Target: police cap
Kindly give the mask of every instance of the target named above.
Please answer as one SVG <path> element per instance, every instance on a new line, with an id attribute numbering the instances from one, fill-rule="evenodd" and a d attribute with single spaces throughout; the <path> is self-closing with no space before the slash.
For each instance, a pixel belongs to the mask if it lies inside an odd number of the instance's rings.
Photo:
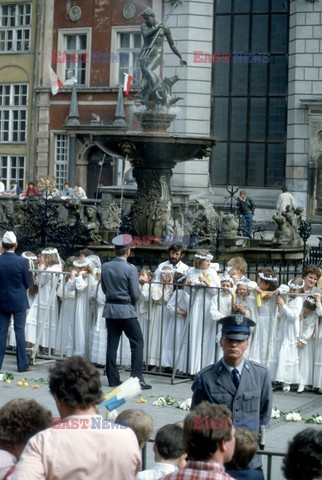
<path id="1" fill-rule="evenodd" d="M 245 340 L 249 338 L 251 332 L 250 327 L 257 325 L 253 320 L 247 317 L 240 314 L 234 314 L 222 318 L 217 322 L 222 325 L 222 335 L 230 339 L 235 340 Z"/>
<path id="2" fill-rule="evenodd" d="M 131 247 L 133 243 L 133 239 L 131 235 L 129 234 L 122 234 L 117 236 L 112 239 L 112 243 L 115 247 L 116 248 L 129 248 Z"/>

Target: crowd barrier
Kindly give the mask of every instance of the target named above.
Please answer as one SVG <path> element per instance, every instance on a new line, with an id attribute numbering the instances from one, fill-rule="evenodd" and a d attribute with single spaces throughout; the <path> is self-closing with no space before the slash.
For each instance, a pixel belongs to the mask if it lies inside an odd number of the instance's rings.
<path id="1" fill-rule="evenodd" d="M 164 283 L 154 282 L 145 285 L 145 296 L 141 298 L 137 306 L 138 316 L 144 339 L 144 372 L 170 376 L 172 382 L 176 379 L 189 379 L 202 368 L 217 361 L 221 356 L 221 349 L 219 345 L 220 327 L 217 322 L 211 319 L 209 312 L 212 299 L 216 298 L 217 310 L 221 308 L 221 289 L 202 285 L 171 285 Z M 32 365 L 41 359 L 53 360 L 74 355 L 84 355 L 96 364 L 105 366 L 107 342 L 106 323 L 102 315 L 105 301 L 105 297 L 100 287 L 100 283 L 91 275 L 83 275 L 83 284 L 72 290 L 69 280 L 70 273 L 45 270 L 31 270 L 34 286 L 28 292 L 30 299 L 30 308 L 27 313 L 26 328 L 26 341 Z M 128 340 L 123 333 L 118 353 L 118 364 L 125 369 L 131 365 L 131 354 Z M 8 336 L 8 347 L 15 348 L 13 327 Z M 282 272 L 283 282 L 287 281 L 286 272 Z"/>
<path id="2" fill-rule="evenodd" d="M 32 270 L 33 286 L 28 292 L 30 308 L 27 312 L 26 325 L 26 342 L 32 365 L 41 359 L 53 360 L 76 354 L 84 355 L 93 361 L 95 344 L 106 351 L 106 335 L 105 320 L 102 316 L 104 303 L 100 289 L 100 283 L 90 275 L 83 275 L 84 284 L 82 289 L 70 290 L 69 272 L 63 272 Z M 199 296 L 200 311 L 198 317 L 193 319 L 198 338 L 192 340 L 190 316 L 184 317 L 177 314 L 180 303 L 180 289 L 156 282 L 148 285 L 148 294 L 144 306 L 140 305 L 138 315 L 145 341 L 144 352 L 144 369 L 151 372 L 169 375 L 170 371 L 180 376 L 193 375 L 198 370 L 216 359 L 217 345 L 214 340 L 217 334 L 217 323 L 209 321 L 206 314 L 206 305 L 213 295 L 217 295 L 219 304 L 219 288 L 195 286 L 185 286 L 186 303 L 186 310 L 190 311 L 195 298 Z M 130 349 L 128 339 L 122 335 L 118 355 L 118 363 L 122 368 L 130 365 Z M 12 349 L 15 345 L 14 331 L 12 325 L 8 337 L 8 347 Z M 191 355 L 195 355 L 195 367 L 191 368 Z M 170 297 L 172 302 L 171 313 L 167 307 Z M 102 354 L 98 364 L 106 365 Z"/>

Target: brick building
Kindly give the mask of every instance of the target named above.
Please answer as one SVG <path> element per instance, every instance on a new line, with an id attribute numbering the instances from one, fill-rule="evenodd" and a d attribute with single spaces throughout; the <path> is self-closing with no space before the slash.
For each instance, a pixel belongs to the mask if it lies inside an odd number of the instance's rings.
<path id="1" fill-rule="evenodd" d="M 260 218 L 271 218 L 281 186 L 286 184 L 298 203 L 306 208 L 309 218 L 321 222 L 322 202 L 322 112 L 321 87 L 322 2 L 308 0 L 185 0 L 175 10 L 168 22 L 176 45 L 189 64 L 183 68 L 165 44 L 163 71 L 166 76 L 177 74 L 182 80 L 175 85 L 175 93 L 185 99 L 178 103 L 177 118 L 172 128 L 173 133 L 189 135 L 215 135 L 219 140 L 211 159 L 178 164 L 172 180 L 173 188 L 189 192 L 192 197 L 202 195 L 222 204 L 226 185 L 242 186 L 251 194 L 259 208 Z M 28 90 L 27 105 L 19 105 L 28 112 L 25 138 L 6 137 L 6 119 L 1 122 L 1 173 L 7 183 L 15 174 L 22 182 L 48 174 L 55 175 L 59 186 L 67 179 L 76 180 L 87 189 L 90 196 L 94 194 L 103 157 L 101 184 L 108 185 L 120 183 L 122 166 L 118 159 L 107 156 L 91 141 L 91 133 L 95 132 L 98 121 L 106 127 L 114 121 L 118 84 L 123 81 L 123 72 L 133 73 L 135 79 L 133 94 L 140 75 L 137 60 L 141 46 L 140 25 L 142 21 L 140 14 L 146 6 L 151 6 L 160 20 L 169 11 L 170 3 L 162 0 L 87 0 L 1 1 L 0 48 L 5 54 L 0 56 L 0 88 L 13 89 L 27 81 Z M 22 25 L 24 31 L 29 28 L 28 46 L 23 55 L 8 44 L 7 6 L 18 19 L 20 11 L 31 11 L 30 25 Z M 72 87 L 66 84 L 55 97 L 51 94 L 48 68 L 50 64 L 64 83 L 70 75 L 77 78 L 78 126 L 70 130 L 66 124 L 70 106 Z M 125 100 L 126 116 L 130 129 L 137 128 L 133 121 L 132 108 L 135 96 L 131 93 Z M 6 118 L 5 91 L 1 90 L 1 118 Z M 8 168 L 13 157 L 20 158 L 21 166 Z M 19 131 L 24 130 L 21 116 Z M 20 29 L 14 23 L 13 32 Z"/>

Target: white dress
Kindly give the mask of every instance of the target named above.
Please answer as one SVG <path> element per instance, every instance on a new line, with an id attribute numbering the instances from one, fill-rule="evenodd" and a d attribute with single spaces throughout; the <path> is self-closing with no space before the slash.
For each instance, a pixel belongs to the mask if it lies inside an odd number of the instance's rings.
<path id="1" fill-rule="evenodd" d="M 278 351 L 277 335 L 278 327 L 278 320 L 277 316 L 278 312 L 277 305 L 277 296 L 273 296 L 270 298 L 261 300 L 262 305 L 258 307 L 256 326 L 254 330 L 250 350 L 249 359 L 268 367 L 272 381 L 275 380 L 276 375 Z M 279 287 L 280 295 L 289 294 L 289 287 L 282 285 Z"/>
<path id="2" fill-rule="evenodd" d="M 16 341 L 14 328 L 13 321 L 13 317 L 11 317 L 10 325 L 9 330 L 9 345 L 15 347 L 16 347 Z M 29 338 L 34 338 L 34 328 L 36 327 L 32 326 L 31 329 L 32 333 L 29 332 L 30 325 L 27 321 L 29 309 L 26 312 L 26 317 L 25 336 L 26 342 L 30 342 Z M 29 288 L 27 291 L 27 296 L 30 308 L 33 303 L 36 297 L 36 294 L 30 294 Z"/>
<path id="3" fill-rule="evenodd" d="M 138 319 L 142 331 L 144 342 L 143 361 L 146 362 L 146 356 L 148 341 L 148 337 L 150 324 L 150 320 L 152 312 L 152 303 L 150 299 L 150 309 L 149 307 L 150 287 L 150 283 L 145 283 L 142 285 L 140 285 L 141 295 L 138 302 L 136 307 Z"/>
<path id="4" fill-rule="evenodd" d="M 300 339 L 304 344 L 304 348 L 299 349 L 299 385 L 313 385 L 313 372 L 314 350 L 314 334 L 318 319 L 318 316 L 316 312 L 311 312 L 307 317 L 300 321 Z"/>
<path id="5" fill-rule="evenodd" d="M 277 335 L 278 349 L 278 356 L 276 376 L 276 381 L 283 382 L 289 384 L 299 383 L 299 350 L 296 345 L 299 334 L 300 323 L 299 318 L 303 304 L 303 297 L 296 297 L 294 298 L 289 298 L 287 303 L 279 310 L 279 323 Z"/>
<path id="6" fill-rule="evenodd" d="M 65 354 L 68 356 L 72 356 L 72 352 L 67 353 L 67 344 L 72 342 L 68 342 L 68 336 L 74 333 L 68 330 L 69 325 L 75 317 L 76 300 L 75 299 L 75 291 L 70 292 L 66 291 L 66 276 L 65 278 L 65 285 L 62 280 L 59 284 L 57 291 L 57 295 L 61 300 L 60 312 L 59 317 L 56 338 L 56 351 Z"/>
<path id="7" fill-rule="evenodd" d="M 94 300 L 95 304 L 95 320 L 92 327 L 92 339 L 90 353 L 90 360 L 94 363 L 98 365 L 106 365 L 107 340 L 106 320 L 103 316 L 103 312 L 105 303 L 105 295 L 101 287 L 101 282 L 97 283 L 93 282 L 91 290 L 91 296 Z"/>
<path id="8" fill-rule="evenodd" d="M 79 275 L 73 280 L 69 279 L 66 285 L 66 292 L 76 292 L 76 299 L 75 314 L 68 326 L 68 330 L 66 352 L 67 356 L 80 355 L 88 355 L 89 357 L 91 319 L 90 316 L 90 306 L 89 302 L 92 285 L 95 281 L 94 277 L 90 274 Z"/>
<path id="9" fill-rule="evenodd" d="M 187 271 L 187 281 L 192 280 L 192 288 L 185 287 L 191 298 L 191 305 L 188 318 L 189 322 L 190 338 L 189 374 L 196 374 L 200 369 L 214 362 L 215 353 L 216 323 L 211 319 L 210 312 L 210 307 L 213 296 L 218 294 L 218 289 L 211 287 L 220 287 L 218 276 L 215 270 L 209 268 L 206 270 L 200 270 L 193 267 Z M 199 279 L 200 275 L 206 276 L 210 281 L 210 286 L 206 287 Z"/>
<path id="10" fill-rule="evenodd" d="M 178 312 L 175 315 L 175 308 L 188 312 L 189 310 L 189 303 L 190 297 L 188 293 L 181 288 L 173 293 L 167 305 L 167 308 L 169 312 L 169 319 L 168 328 L 165 333 L 163 347 L 162 360 L 162 364 L 167 367 L 172 367 L 176 366 L 176 369 L 180 371 L 185 372 L 187 368 L 187 336 L 183 337 L 186 320 L 187 317 L 182 316 Z M 174 350 L 175 355 L 172 354 Z"/>
<path id="11" fill-rule="evenodd" d="M 315 338 L 316 336 L 315 345 L 314 369 L 313 384 L 313 388 L 322 388 L 322 312 L 321 305 L 317 303 L 316 313 L 320 317 L 317 323 L 316 327 Z"/>
<path id="12" fill-rule="evenodd" d="M 61 272 L 61 265 L 56 264 L 47 268 L 36 275 L 35 282 L 38 286 L 38 292 L 29 310 L 26 320 L 28 337 L 26 341 L 35 344 L 38 340 L 38 345 L 50 349 L 55 349 L 56 343 L 56 330 L 58 319 L 58 302 L 56 292 L 57 285 L 60 278 L 59 274 L 49 272 Z"/>
<path id="13" fill-rule="evenodd" d="M 219 296 L 215 294 L 212 298 L 210 308 L 210 316 L 213 321 L 216 322 L 217 333 L 216 334 L 216 356 L 215 361 L 218 362 L 223 355 L 223 351 L 220 345 L 221 333 L 222 329 L 222 325 L 217 323 L 218 320 L 226 316 L 231 315 L 232 311 L 232 293 L 225 293 L 221 289 Z"/>
<path id="14" fill-rule="evenodd" d="M 158 366 L 161 361 L 161 366 L 163 366 L 160 356 L 161 352 L 161 341 L 164 342 L 164 337 L 168 324 L 169 311 L 167 309 L 167 304 L 173 292 L 173 286 L 169 284 L 152 283 L 151 287 L 152 307 L 151 323 L 149 331 L 148 352 L 148 364 L 151 365 Z"/>

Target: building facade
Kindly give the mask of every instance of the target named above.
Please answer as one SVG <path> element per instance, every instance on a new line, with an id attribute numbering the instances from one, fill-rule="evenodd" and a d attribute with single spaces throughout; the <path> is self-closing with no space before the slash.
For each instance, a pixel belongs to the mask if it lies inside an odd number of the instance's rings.
<path id="1" fill-rule="evenodd" d="M 39 25 L 37 13 L 38 9 L 38 1 L 17 2 L 12 1 L 0 2 L 0 174 L 6 190 L 10 190 L 11 181 L 17 181 L 20 187 L 24 187 L 24 183 L 33 167 L 34 152 L 33 147 L 36 133 L 34 129 L 33 118 L 33 106 L 35 102 L 35 82 L 38 67 L 37 58 L 35 54 L 37 31 Z"/>
<path id="2" fill-rule="evenodd" d="M 257 205 L 260 219 L 271 218 L 281 186 L 286 185 L 299 204 L 305 207 L 309 218 L 320 223 L 322 216 L 322 103 L 321 97 L 322 33 L 322 2 L 307 0 L 186 0 L 175 8 L 168 20 L 176 46 L 187 61 L 187 67 L 180 66 L 178 59 L 165 44 L 163 72 L 165 76 L 178 75 L 181 80 L 174 85 L 175 94 L 184 98 L 175 109 L 176 119 L 170 130 L 175 134 L 215 136 L 219 141 L 210 159 L 181 163 L 175 168 L 172 180 L 173 189 L 188 192 L 191 198 L 207 197 L 217 204 L 222 204 L 227 193 L 226 186 L 233 185 L 248 191 Z M 131 94 L 125 98 L 125 112 L 129 130 L 139 129 L 132 113 L 140 77 L 138 61 L 142 42 L 140 31 L 142 9 L 152 6 L 158 20 L 164 18 L 172 7 L 170 3 L 162 0 L 87 0 L 1 1 L 0 20 L 0 92 L 1 173 L 8 189 L 11 178 L 23 182 L 49 175 L 55 176 L 60 189 L 64 181 L 78 182 L 94 197 L 99 183 L 105 185 L 121 184 L 123 163 L 105 154 L 90 138 L 99 126 L 109 126 L 114 122 L 118 88 L 123 82 L 124 73 L 130 73 L 134 78 Z M 77 81 L 77 103 L 76 128 L 68 128 L 73 81 Z M 51 95 L 49 65 L 53 68 L 64 85 L 57 95 Z"/>

